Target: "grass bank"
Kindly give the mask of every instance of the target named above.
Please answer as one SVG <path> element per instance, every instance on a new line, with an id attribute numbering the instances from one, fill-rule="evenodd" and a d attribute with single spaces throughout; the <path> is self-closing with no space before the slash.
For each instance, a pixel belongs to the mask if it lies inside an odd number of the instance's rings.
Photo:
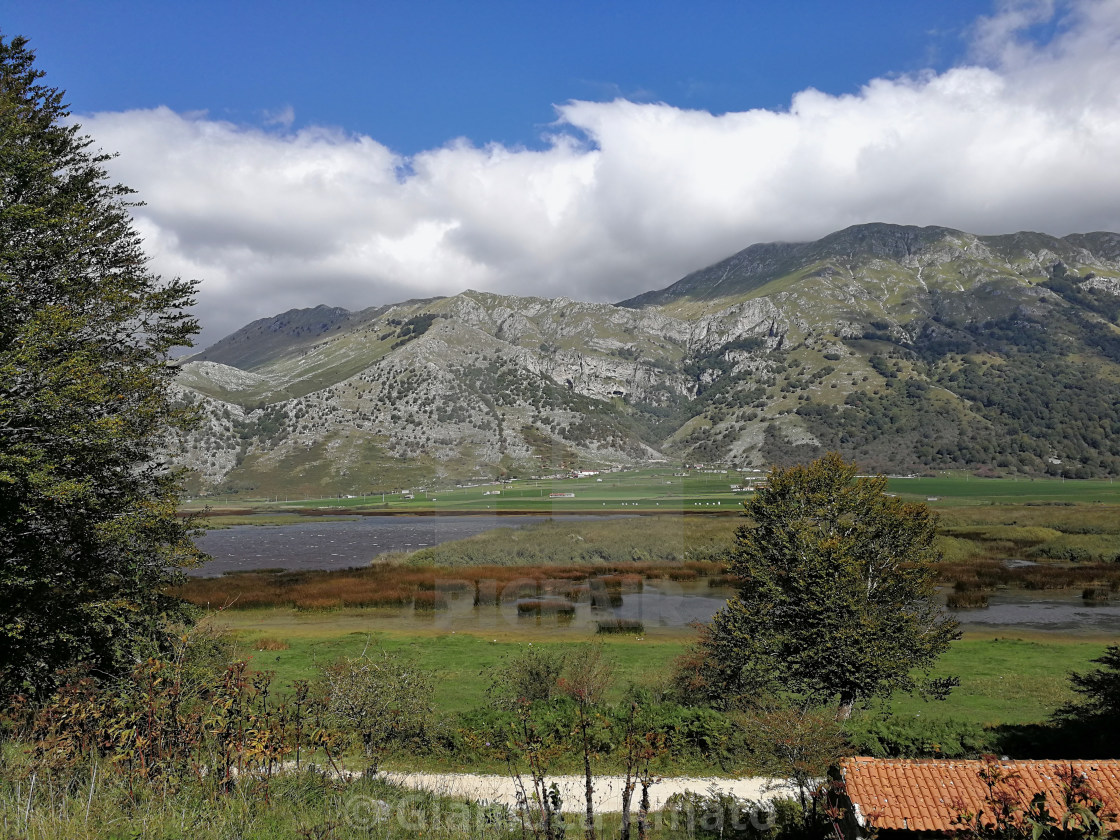
<path id="1" fill-rule="evenodd" d="M 421 634 L 378 627 L 376 612 L 359 610 L 314 614 L 277 609 L 238 613 L 227 612 L 209 619 L 239 634 L 256 668 L 274 670 L 281 682 L 310 677 L 324 665 L 342 656 L 356 656 L 369 648 L 408 652 L 417 662 L 441 674 L 434 700 L 440 712 L 453 715 L 485 704 L 486 670 L 507 656 L 523 650 L 526 644 L 571 647 L 599 644 L 618 669 L 617 693 L 628 681 L 655 687 L 664 681 L 673 661 L 691 642 L 694 632 L 690 628 L 653 632 L 643 637 L 615 636 L 593 641 L 590 637 L 557 640 L 555 627 L 511 628 L 490 633 L 433 631 Z M 944 701 L 926 701 L 916 697 L 896 697 L 885 711 L 901 716 L 953 719 L 984 725 L 1038 723 L 1072 696 L 1068 687 L 1069 671 L 1089 669 L 1091 659 L 1102 654 L 1109 640 L 1023 634 L 1013 638 L 973 634 L 954 643 L 938 664 L 936 675 L 959 675 L 962 684 Z M 281 639 L 290 646 L 280 651 L 254 651 L 254 639 Z"/>

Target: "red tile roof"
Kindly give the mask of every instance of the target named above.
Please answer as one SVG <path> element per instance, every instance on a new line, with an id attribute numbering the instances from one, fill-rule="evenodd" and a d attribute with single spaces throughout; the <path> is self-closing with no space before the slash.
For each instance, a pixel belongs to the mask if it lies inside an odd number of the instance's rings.
<path id="1" fill-rule="evenodd" d="M 848 797 L 855 807 L 857 820 L 864 826 L 886 829 L 905 829 L 915 831 L 954 832 L 954 820 L 964 812 L 978 813 L 982 807 L 989 814 L 993 808 L 984 806 L 990 790 L 978 773 L 985 767 L 985 762 L 977 760 L 894 760 L 857 757 L 842 759 L 840 766 Z M 1036 793 L 1045 792 L 1051 814 L 1061 808 L 1065 801 L 1060 775 L 1070 771 L 1087 779 L 1095 793 L 1104 799 L 1107 810 L 1115 814 L 1120 806 L 1120 760 L 1095 761 L 996 761 L 1005 777 L 998 789 L 1013 792 L 1024 808 Z M 1120 825 L 1114 818 L 1110 828 L 1117 829 Z"/>

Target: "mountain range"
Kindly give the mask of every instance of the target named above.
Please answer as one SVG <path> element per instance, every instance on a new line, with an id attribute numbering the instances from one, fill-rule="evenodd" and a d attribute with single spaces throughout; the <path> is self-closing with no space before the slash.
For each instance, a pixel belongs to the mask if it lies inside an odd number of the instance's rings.
<path id="1" fill-rule="evenodd" d="M 875 224 L 856 225 L 813 242 L 757 244 L 660 289 L 612 305 L 473 292 L 352 311 L 324 306 L 290 311 L 252 323 L 180 363 L 179 397 L 197 406 L 201 424 L 183 443 L 191 492 L 265 494 L 368 493 L 451 479 L 550 474 L 569 469 L 660 461 L 748 466 L 784 464 L 836 449 L 870 470 L 907 473 L 965 469 L 987 474 L 1098 476 L 1120 474 L 1120 234 L 1103 232 L 1056 237 L 1033 232 L 985 237 L 945 228 Z"/>

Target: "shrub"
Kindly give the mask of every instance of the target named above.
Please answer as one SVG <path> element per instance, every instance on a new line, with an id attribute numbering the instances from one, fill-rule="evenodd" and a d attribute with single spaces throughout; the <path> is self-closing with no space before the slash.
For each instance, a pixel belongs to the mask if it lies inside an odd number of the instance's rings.
<path id="1" fill-rule="evenodd" d="M 596 622 L 598 634 L 626 634 L 643 635 L 645 632 L 644 624 L 641 620 L 633 619 L 624 619 L 621 618 L 617 619 Z"/>
<path id="2" fill-rule="evenodd" d="M 954 609 L 987 608 L 989 602 L 989 593 L 985 591 L 975 590 L 967 590 L 950 593 L 947 597 L 947 608 Z"/>
<path id="3" fill-rule="evenodd" d="M 917 758 L 930 757 L 953 758 L 973 758 L 995 749 L 994 734 L 975 722 L 918 718 L 893 717 L 888 720 L 864 719 L 851 721 L 848 726 L 848 738 L 854 754 L 886 758 Z"/>
<path id="4" fill-rule="evenodd" d="M 375 770 L 380 759 L 392 746 L 409 740 L 424 739 L 429 733 L 431 722 L 431 699 L 434 683 L 434 674 L 388 652 L 371 657 L 347 658 L 328 667 L 324 672 L 322 686 L 329 716 L 341 726 L 349 728 L 359 736 L 366 758 L 371 759 Z"/>

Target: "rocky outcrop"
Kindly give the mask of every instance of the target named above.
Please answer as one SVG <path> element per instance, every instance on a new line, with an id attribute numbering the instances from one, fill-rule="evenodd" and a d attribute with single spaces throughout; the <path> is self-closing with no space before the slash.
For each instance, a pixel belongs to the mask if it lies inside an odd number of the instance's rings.
<path id="1" fill-rule="evenodd" d="M 533 474 L 582 465 L 630 463 L 657 458 L 763 465 L 783 447 L 808 451 L 822 442 L 814 420 L 826 406 L 846 406 L 849 395 L 875 397 L 899 378 L 925 382 L 936 373 L 926 347 L 967 347 L 1001 323 L 997 352 L 1021 323 L 1062 331 L 1070 349 L 1083 348 L 1081 332 L 1097 330 L 1085 353 L 1107 353 L 1108 306 L 1099 302 L 1120 293 L 1120 236 L 1101 233 L 1060 238 L 1028 233 L 984 237 L 947 229 L 874 224 L 852 227 L 811 243 L 773 243 L 751 247 L 670 286 L 616 305 L 501 295 L 469 290 L 453 297 L 411 301 L 354 313 L 328 306 L 290 312 L 251 324 L 180 366 L 182 397 L 198 404 L 203 423 L 187 441 L 182 463 L 194 472 L 199 487 L 237 489 L 281 483 L 292 476 L 330 492 L 364 489 L 415 471 L 432 476 L 510 471 Z M 942 398 L 964 413 L 971 403 L 941 383 Z M 897 450 L 904 461 L 918 444 L 912 440 Z"/>

